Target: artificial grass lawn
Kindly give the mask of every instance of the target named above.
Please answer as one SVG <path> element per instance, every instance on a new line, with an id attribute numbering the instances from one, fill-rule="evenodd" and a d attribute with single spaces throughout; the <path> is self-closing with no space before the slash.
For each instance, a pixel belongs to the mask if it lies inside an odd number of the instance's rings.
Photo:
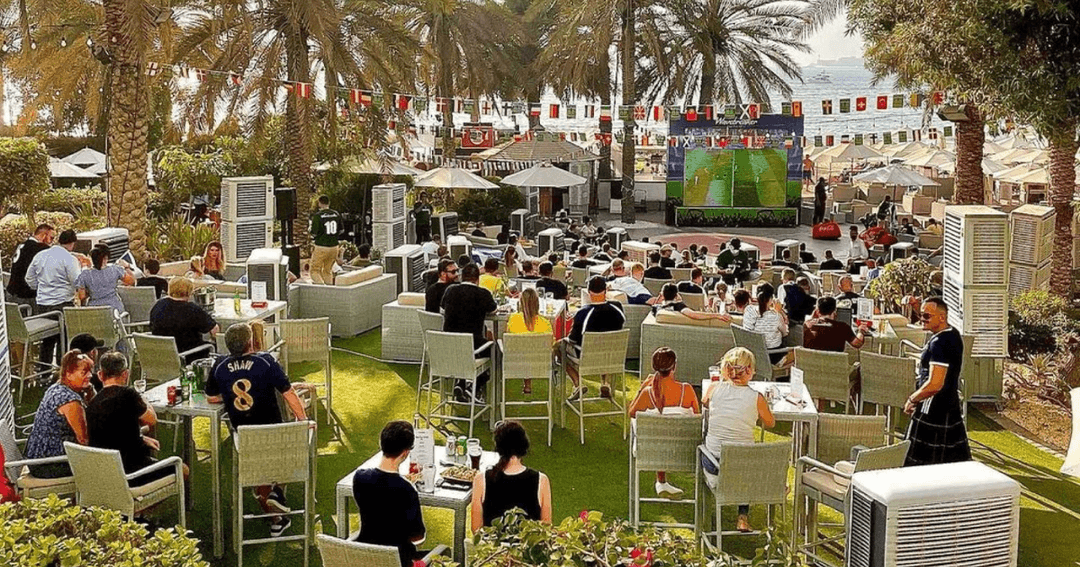
<path id="1" fill-rule="evenodd" d="M 341 352 L 334 352 L 334 409 L 343 426 L 344 441 L 336 440 L 321 422 L 316 487 L 316 533 L 336 533 L 334 484 L 378 450 L 378 435 L 385 422 L 396 419 L 412 420 L 418 366 L 387 364 Z M 971 439 L 986 444 L 998 454 L 979 449 L 976 457 L 1011 476 L 1025 486 L 1021 509 L 1019 563 L 1022 567 L 1059 567 L 1080 565 L 1080 483 L 1058 473 L 1062 463 L 976 413 L 968 420 Z M 525 422 L 533 444 L 526 464 L 545 472 L 551 478 L 555 522 L 586 509 L 602 511 L 608 518 L 628 516 L 628 448 L 622 436 L 622 420 L 605 418 L 586 419 L 586 445 L 579 445 L 577 419 L 568 411 L 566 429 L 554 427 L 551 447 L 547 447 L 543 422 Z M 231 463 L 228 445 L 222 445 L 222 461 L 226 555 L 222 560 L 212 560 L 212 507 L 210 499 L 209 462 L 204 459 L 195 465 L 193 484 L 195 507 L 188 515 L 188 526 L 201 541 L 202 554 L 214 565 L 236 566 L 231 543 Z M 247 547 L 244 565 L 299 567 L 302 563 L 302 547 L 296 542 Z M 450 511 L 424 509 L 428 535 L 425 545 L 452 544 Z M 373 356 L 380 355 L 380 334 L 377 329 L 355 338 L 334 340 L 335 346 Z M 690 520 L 689 507 L 671 514 L 672 506 L 642 505 L 642 519 Z M 764 540 L 760 538 L 724 537 L 725 550 L 747 558 Z M 246 537 L 265 537 L 266 525 L 254 520 L 245 527 Z M 199 447 L 206 447 L 210 441 L 205 420 L 195 422 Z M 778 521 L 785 539 L 791 535 L 791 503 Z M 764 507 L 753 507 L 750 521 L 758 528 L 765 523 Z M 490 432 L 478 423 L 476 433 L 485 448 L 492 448 Z M 40 391 L 28 392 L 23 414 L 34 410 Z M 692 487 L 692 477 L 671 474 L 673 482 L 686 490 Z M 175 521 L 175 511 L 171 506 L 156 515 L 160 522 Z M 641 480 L 643 495 L 652 496 L 652 477 Z M 289 492 L 290 503 L 297 507 L 301 502 L 301 492 L 294 489 Z M 637 378 L 628 375 L 627 390 L 631 396 L 637 391 Z M 290 374 L 295 380 L 313 367 L 294 367 Z M 163 449 L 172 447 L 167 427 L 162 433 Z M 734 520 L 734 510 L 725 511 L 725 528 Z M 311 565 L 321 565 L 317 551 L 312 548 Z M 309 377 L 314 383 L 323 380 L 317 369 Z M 352 505 L 351 531 L 359 525 Z M 838 519 L 822 507 L 824 521 Z M 535 385 L 533 399 L 543 395 L 543 390 Z M 248 497 L 247 510 L 256 507 L 254 500 Z M 508 390 L 520 396 L 520 385 Z M 298 533 L 296 520 L 289 533 Z"/>

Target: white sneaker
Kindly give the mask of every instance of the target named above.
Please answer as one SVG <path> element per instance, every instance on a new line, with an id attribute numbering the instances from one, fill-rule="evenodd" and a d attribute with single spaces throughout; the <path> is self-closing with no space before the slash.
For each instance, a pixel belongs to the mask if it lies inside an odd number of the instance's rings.
<path id="1" fill-rule="evenodd" d="M 670 484 L 671 483 L 657 481 L 655 484 L 655 490 L 658 496 L 670 499 L 677 499 L 683 494 L 683 490 Z"/>

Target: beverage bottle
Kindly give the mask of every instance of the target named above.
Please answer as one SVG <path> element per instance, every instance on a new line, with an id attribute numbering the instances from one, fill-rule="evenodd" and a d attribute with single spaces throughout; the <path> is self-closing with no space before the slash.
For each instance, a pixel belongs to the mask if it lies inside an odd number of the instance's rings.
<path id="1" fill-rule="evenodd" d="M 240 314 L 242 310 L 241 307 L 241 301 L 239 293 L 234 293 L 233 303 L 234 309 L 237 314 Z"/>

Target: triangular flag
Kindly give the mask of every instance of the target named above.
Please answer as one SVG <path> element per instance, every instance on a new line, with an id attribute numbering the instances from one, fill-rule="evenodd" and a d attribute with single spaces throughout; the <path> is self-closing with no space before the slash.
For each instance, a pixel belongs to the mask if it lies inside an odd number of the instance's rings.
<path id="1" fill-rule="evenodd" d="M 876 106 L 877 110 L 888 110 L 888 95 L 877 95 L 877 102 Z"/>

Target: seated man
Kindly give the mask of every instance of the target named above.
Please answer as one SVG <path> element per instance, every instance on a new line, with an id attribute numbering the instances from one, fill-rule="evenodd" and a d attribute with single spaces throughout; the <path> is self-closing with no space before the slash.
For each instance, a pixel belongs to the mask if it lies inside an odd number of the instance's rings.
<path id="1" fill-rule="evenodd" d="M 284 371 L 269 353 L 255 352 L 251 328 L 247 324 L 239 323 L 230 326 L 225 332 L 225 343 L 230 355 L 219 359 L 214 365 L 205 385 L 206 400 L 211 403 L 223 403 L 228 414 L 232 428 L 249 425 L 265 425 L 282 423 L 282 416 L 276 394 L 280 393 L 286 404 L 299 422 L 307 419 L 305 410 Z M 256 499 L 266 514 L 289 512 L 283 488 L 277 485 L 264 485 L 255 488 Z M 289 516 L 274 516 L 271 522 L 270 537 L 280 537 L 291 524 Z"/>
<path id="2" fill-rule="evenodd" d="M 413 567 L 413 561 L 424 556 L 416 550 L 416 545 L 425 539 L 426 531 L 417 491 L 411 483 L 400 475 L 400 468 L 408 459 L 414 444 L 414 433 L 412 424 L 406 421 L 392 421 L 385 426 L 380 435 L 380 447 L 382 455 L 378 467 L 371 469 L 358 469 L 353 475 L 353 494 L 359 511 L 361 526 L 355 541 L 375 545 L 397 547 L 402 567 Z"/>
<path id="3" fill-rule="evenodd" d="M 790 284 L 794 284 L 796 276 L 795 270 L 791 268 L 784 268 L 781 273 L 781 281 L 776 293 L 776 300 L 782 303 L 785 303 L 785 296 L 787 291 L 786 287 Z"/>
<path id="4" fill-rule="evenodd" d="M 733 302 L 732 306 L 728 309 L 728 313 L 732 315 L 737 315 L 741 316 L 750 304 L 751 298 L 750 293 L 744 289 L 739 289 L 733 292 L 732 297 Z"/>
<path id="5" fill-rule="evenodd" d="M 869 228 L 861 234 L 859 238 L 862 239 L 868 249 L 879 244 L 887 247 L 897 242 L 897 238 L 888 231 L 887 221 L 883 220 L 879 220 L 875 226 Z"/>
<path id="6" fill-rule="evenodd" d="M 537 273 L 536 265 L 539 263 L 532 260 L 526 260 L 521 263 L 521 272 L 518 276 L 519 279 L 532 280 L 538 280 L 541 278 Z"/>
<path id="7" fill-rule="evenodd" d="M 427 259 L 442 257 L 439 251 L 443 244 L 440 236 L 437 234 L 431 236 L 431 240 L 421 244 L 422 249 L 425 254 Z"/>
<path id="8" fill-rule="evenodd" d="M 653 251 L 649 255 L 649 268 L 645 270 L 644 277 L 652 279 L 669 280 L 674 278 L 668 268 L 662 266 L 661 263 L 662 257 L 660 252 Z"/>
<path id="9" fill-rule="evenodd" d="M 594 261 L 588 257 L 589 248 L 585 245 L 581 245 L 577 250 L 577 258 L 572 262 L 571 267 L 576 268 L 586 268 L 591 267 L 594 263 Z"/>
<path id="10" fill-rule="evenodd" d="M 838 282 L 839 292 L 834 296 L 838 300 L 854 300 L 860 298 L 861 296 L 853 290 L 853 278 L 849 275 L 843 275 Z"/>
<path id="11" fill-rule="evenodd" d="M 790 322 L 797 324 L 801 323 L 809 316 L 811 316 L 815 308 L 816 301 L 810 294 L 810 282 L 808 278 L 804 276 L 783 286 L 785 293 L 784 305 Z"/>
<path id="12" fill-rule="evenodd" d="M 876 260 L 868 260 L 867 265 L 868 269 L 867 276 L 867 286 L 872 281 L 881 275 L 882 269 L 885 263 L 885 257 L 881 257 Z"/>
<path id="13" fill-rule="evenodd" d="M 909 217 L 903 217 L 901 220 L 901 225 L 898 232 L 902 234 L 913 236 L 916 234 L 915 227 L 911 223 Z"/>
<path id="14" fill-rule="evenodd" d="M 661 253 L 660 266 L 663 268 L 675 268 L 677 264 L 676 260 L 672 257 L 673 249 L 672 245 L 666 245 L 661 248 L 660 255 Z"/>
<path id="15" fill-rule="evenodd" d="M 792 260 L 790 250 L 788 249 L 783 249 L 781 259 L 773 261 L 773 266 L 779 266 L 797 269 L 799 266 L 798 262 Z"/>
<path id="16" fill-rule="evenodd" d="M 654 304 L 657 300 L 643 284 L 642 281 L 646 272 L 640 264 L 634 263 L 630 268 L 631 276 L 626 276 L 618 277 L 611 282 L 610 287 L 614 290 L 621 291 L 626 294 L 629 303 L 638 305 L 649 304 Z"/>
<path id="17" fill-rule="evenodd" d="M 499 261 L 495 258 L 488 258 L 485 262 L 483 268 L 483 273 L 479 275 L 478 285 L 493 294 L 499 293 L 501 291 L 505 292 L 506 288 L 502 278 L 498 275 L 499 267 Z"/>
<path id="18" fill-rule="evenodd" d="M 167 293 L 168 287 L 168 280 L 157 275 L 160 270 L 160 262 L 155 259 L 150 259 L 145 262 L 144 266 L 146 275 L 136 281 L 136 287 L 153 287 L 156 291 L 156 297 L 159 299 Z"/>
<path id="19" fill-rule="evenodd" d="M 691 309 L 683 302 L 680 294 L 677 285 L 673 283 L 668 283 L 663 286 L 661 292 L 662 302 L 655 304 L 652 311 L 656 313 L 662 310 L 668 310 L 680 313 L 685 316 L 691 319 L 698 320 L 717 319 L 727 321 L 732 319 L 726 314 L 704 312 Z"/>
<path id="20" fill-rule="evenodd" d="M 484 226 L 482 222 L 478 222 L 476 226 L 471 233 L 471 236 L 478 237 L 487 238 L 486 234 L 483 230 L 483 226 Z"/>
<path id="21" fill-rule="evenodd" d="M 799 261 L 802 263 L 812 263 L 816 262 L 816 257 L 813 253 L 806 250 L 806 243 L 800 243 Z"/>
<path id="22" fill-rule="evenodd" d="M 704 283 L 703 270 L 696 267 L 691 269 L 691 278 L 690 280 L 678 283 L 678 290 L 680 294 L 697 294 L 706 295 Z"/>
<path id="23" fill-rule="evenodd" d="M 587 392 L 588 388 L 580 384 L 580 378 L 577 371 L 576 361 L 580 356 L 580 350 L 584 332 L 608 332 L 622 329 L 625 323 L 625 317 L 620 302 L 606 300 L 607 284 L 601 276 L 595 276 L 589 279 L 588 286 L 590 304 L 579 309 L 575 315 L 570 334 L 565 340 L 566 371 L 576 387 L 568 400 L 575 401 Z M 603 376 L 600 395 L 605 398 L 612 398 L 607 376 Z"/>
<path id="24" fill-rule="evenodd" d="M 428 286 L 425 292 L 425 310 L 434 313 L 439 313 L 442 301 L 443 295 L 448 287 L 456 282 L 458 278 L 458 267 L 456 263 L 451 260 L 445 259 L 438 262 L 438 281 Z M 498 262 L 496 259 L 496 267 Z"/>
<path id="25" fill-rule="evenodd" d="M 604 242 L 601 251 L 594 255 L 593 260 L 600 262 L 609 262 L 613 259 L 614 255 L 611 249 L 611 246 L 609 242 Z"/>
<path id="26" fill-rule="evenodd" d="M 473 335 L 474 349 L 479 348 L 489 341 L 485 333 L 485 320 L 487 315 L 495 311 L 498 307 L 491 292 L 478 285 L 480 276 L 479 269 L 474 263 L 461 268 L 462 282 L 449 287 L 443 295 L 441 306 L 444 316 L 443 332 L 466 333 Z M 460 403 L 468 403 L 471 397 L 464 380 L 458 380 L 454 389 L 455 399 Z M 486 372 L 477 378 L 476 384 L 477 402 L 484 403 L 486 385 L 490 374 Z M 490 356 L 490 347 L 474 354 L 476 359 Z"/>
<path id="27" fill-rule="evenodd" d="M 942 225 L 937 222 L 934 218 L 929 218 L 925 230 L 939 236 L 943 234 L 943 229 Z"/>
<path id="28" fill-rule="evenodd" d="M 823 271 L 837 271 L 844 270 L 845 266 L 843 262 L 835 258 L 834 258 L 832 250 L 825 250 L 825 260 L 820 264 L 819 269 Z"/>
<path id="29" fill-rule="evenodd" d="M 359 246 L 358 251 L 358 255 L 349 262 L 350 266 L 363 268 L 372 265 L 374 262 L 370 259 L 372 247 L 370 244 L 366 243 Z"/>
<path id="30" fill-rule="evenodd" d="M 553 298 L 559 300 L 566 300 L 568 295 L 568 289 L 565 283 L 553 278 L 554 265 L 549 261 L 541 263 L 539 267 L 539 272 L 540 278 L 537 284 L 537 288 L 553 294 Z"/>
<path id="31" fill-rule="evenodd" d="M 151 333 L 158 336 L 170 336 L 175 339 L 178 352 L 184 352 L 204 345 L 203 335 L 208 333 L 212 336 L 216 335 L 219 328 L 212 316 L 205 310 L 191 301 L 194 285 L 193 281 L 186 277 L 176 277 L 170 283 L 167 296 L 157 301 L 151 310 L 149 318 Z M 186 356 L 185 362 L 189 363 L 198 358 L 205 357 L 207 352 L 203 351 Z"/>
<path id="32" fill-rule="evenodd" d="M 811 319 L 804 324 L 803 346 L 809 349 L 833 352 L 845 352 L 845 344 L 849 344 L 854 348 L 860 348 L 865 340 L 866 326 L 860 326 L 856 332 L 845 322 L 836 320 L 837 299 L 825 296 L 817 300 L 817 308 Z"/>
<path id="33" fill-rule="evenodd" d="M 156 414 L 153 408 L 147 404 L 136 390 L 128 385 L 129 375 L 128 363 L 124 354 L 117 351 L 110 351 L 101 356 L 98 375 L 104 386 L 85 408 L 89 446 L 119 451 L 125 473 L 130 474 L 155 463 L 152 453 L 160 448 L 158 440 L 141 434 L 141 426 L 152 427 L 157 423 Z M 172 474 L 173 468 L 163 468 L 128 481 L 131 486 L 140 486 Z M 184 469 L 186 475 L 188 470 L 185 464 Z"/>

